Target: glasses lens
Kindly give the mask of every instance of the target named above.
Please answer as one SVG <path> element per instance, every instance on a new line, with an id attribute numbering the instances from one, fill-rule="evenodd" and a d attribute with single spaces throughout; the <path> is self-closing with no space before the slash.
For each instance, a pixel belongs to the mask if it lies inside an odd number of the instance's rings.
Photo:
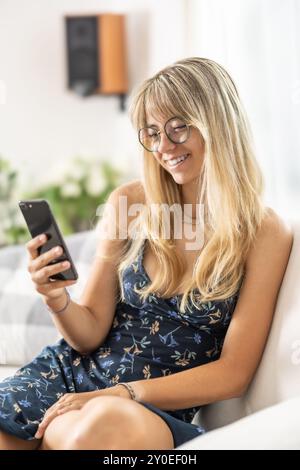
<path id="1" fill-rule="evenodd" d="M 156 151 L 159 145 L 159 139 L 160 141 L 159 135 L 156 129 L 149 127 L 145 128 L 140 129 L 139 134 L 139 140 L 145 149 L 151 152 Z"/>
<path id="2" fill-rule="evenodd" d="M 189 137 L 190 127 L 180 118 L 175 117 L 167 121 L 165 125 L 165 133 L 170 141 L 176 144 L 184 143 Z M 150 152 L 155 152 L 158 150 L 160 142 L 160 132 L 156 128 L 150 127 L 146 127 L 139 130 L 138 136 L 140 142 L 145 149 Z"/>
<path id="3" fill-rule="evenodd" d="M 189 133 L 189 127 L 184 121 L 179 118 L 172 118 L 166 123 L 165 127 L 165 131 L 168 138 L 174 143 L 183 143 L 188 139 Z"/>

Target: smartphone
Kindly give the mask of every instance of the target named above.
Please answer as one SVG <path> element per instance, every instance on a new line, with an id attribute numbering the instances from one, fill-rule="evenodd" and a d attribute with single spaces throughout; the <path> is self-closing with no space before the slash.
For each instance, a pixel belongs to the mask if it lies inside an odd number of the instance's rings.
<path id="1" fill-rule="evenodd" d="M 65 261 L 70 261 L 70 268 L 63 272 L 55 274 L 49 278 L 51 281 L 60 280 L 78 280 L 78 274 L 58 226 L 49 205 L 47 201 L 42 199 L 38 199 L 34 200 L 27 200 L 19 201 L 19 206 L 29 230 L 32 238 L 45 233 L 47 237 L 47 242 L 37 249 L 39 254 L 40 255 L 57 246 L 61 246 L 64 253 L 47 264 L 50 265 L 60 262 Z"/>

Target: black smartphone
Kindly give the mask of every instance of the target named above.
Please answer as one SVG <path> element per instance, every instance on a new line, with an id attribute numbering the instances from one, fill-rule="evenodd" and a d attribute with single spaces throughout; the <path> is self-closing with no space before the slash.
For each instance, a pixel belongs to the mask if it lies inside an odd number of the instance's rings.
<path id="1" fill-rule="evenodd" d="M 78 280 L 78 274 L 75 267 L 61 233 L 49 205 L 47 201 L 42 199 L 37 199 L 35 200 L 27 200 L 19 201 L 19 206 L 29 230 L 32 238 L 45 233 L 47 237 L 47 242 L 38 248 L 39 255 L 44 253 L 57 246 L 61 246 L 63 250 L 63 254 L 50 262 L 49 265 L 64 261 L 70 261 L 70 268 L 63 272 L 55 274 L 48 279 L 53 280 Z"/>

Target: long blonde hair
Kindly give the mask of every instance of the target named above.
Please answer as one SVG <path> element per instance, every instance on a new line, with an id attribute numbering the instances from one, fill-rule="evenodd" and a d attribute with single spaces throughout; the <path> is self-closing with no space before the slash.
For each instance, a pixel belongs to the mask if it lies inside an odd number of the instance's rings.
<path id="1" fill-rule="evenodd" d="M 264 217 L 265 209 L 262 201 L 263 179 L 254 155 L 251 134 L 248 121 L 236 88 L 231 78 L 224 68 L 212 60 L 194 57 L 182 60 L 160 71 L 142 84 L 135 93 L 131 107 L 131 117 L 134 127 L 138 129 L 146 125 L 146 113 L 164 117 L 180 116 L 189 124 L 198 129 L 204 141 L 205 153 L 198 190 L 198 202 L 204 205 L 205 213 L 205 243 L 194 266 L 193 277 L 185 287 L 179 310 L 184 313 L 190 298 L 194 305 L 204 302 L 229 298 L 237 292 L 243 279 L 245 259 Z M 180 187 L 171 176 L 156 160 L 151 153 L 144 151 L 144 167 L 143 182 L 145 193 L 145 209 L 136 220 L 136 226 L 142 236 L 130 239 L 130 246 L 122 258 L 118 269 L 121 291 L 121 298 L 125 299 L 122 284 L 123 272 L 134 260 L 146 238 L 158 262 L 155 278 L 139 291 L 143 301 L 151 293 L 159 290 L 164 298 L 177 294 L 179 282 L 184 272 L 184 262 L 173 254 L 174 241 L 165 239 L 154 234 L 154 221 L 163 231 L 163 215 L 159 204 L 183 204 Z M 153 203 L 159 207 L 156 211 L 151 210 L 151 218 L 149 208 Z M 199 294 L 194 294 L 197 287 Z"/>

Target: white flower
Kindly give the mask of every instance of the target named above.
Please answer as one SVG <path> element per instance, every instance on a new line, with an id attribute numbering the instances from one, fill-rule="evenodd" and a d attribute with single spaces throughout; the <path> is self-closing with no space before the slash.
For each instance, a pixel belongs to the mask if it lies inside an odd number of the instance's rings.
<path id="1" fill-rule="evenodd" d="M 48 177 L 48 181 L 52 183 L 55 182 L 63 182 L 65 178 L 65 176 L 69 174 L 70 168 L 69 162 L 63 159 L 62 159 L 57 162 L 55 166 L 52 167 L 50 172 L 49 173 Z"/>
<path id="2" fill-rule="evenodd" d="M 54 166 L 47 172 L 45 172 L 40 182 L 39 187 L 43 187 L 49 185 L 57 184 L 64 185 L 66 180 L 66 178 L 71 179 L 77 181 L 81 179 L 83 175 L 84 170 L 76 161 L 74 162 L 62 159 Z"/>
<path id="3" fill-rule="evenodd" d="M 66 175 L 75 180 L 80 180 L 82 177 L 84 173 L 84 168 L 82 164 L 80 164 L 80 161 L 77 161 L 69 163 L 68 167 L 65 172 Z"/>
<path id="4" fill-rule="evenodd" d="M 62 190 L 61 188 L 62 194 L 63 196 L 68 197 L 76 197 L 80 195 L 80 188 L 78 184 L 74 182 L 68 182 L 64 184 L 62 184 Z"/>
<path id="5" fill-rule="evenodd" d="M 87 187 L 88 193 L 92 196 L 96 196 L 100 194 L 106 187 L 106 183 L 102 170 L 98 167 L 93 167 L 87 181 Z"/>

